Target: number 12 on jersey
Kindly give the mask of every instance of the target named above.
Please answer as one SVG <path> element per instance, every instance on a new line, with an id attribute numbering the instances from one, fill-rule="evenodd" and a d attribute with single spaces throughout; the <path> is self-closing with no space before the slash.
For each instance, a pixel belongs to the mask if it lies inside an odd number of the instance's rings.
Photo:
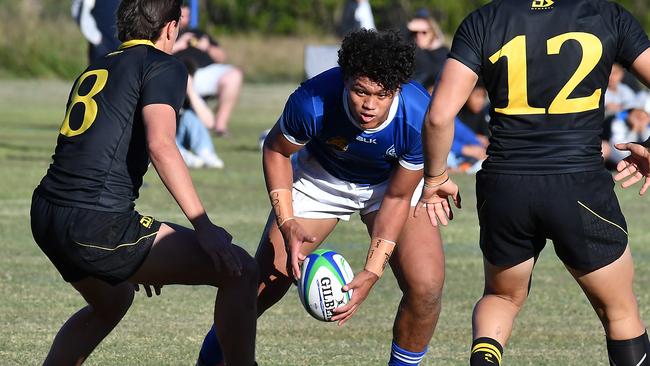
<path id="1" fill-rule="evenodd" d="M 510 115 L 553 114 L 563 114 L 583 112 L 599 108 L 599 104 L 603 89 L 596 89 L 589 97 L 569 98 L 569 96 L 575 89 L 589 74 L 596 66 L 602 57 L 603 49 L 601 41 L 593 34 L 581 32 L 570 32 L 559 35 L 547 40 L 547 55 L 558 55 L 562 46 L 567 40 L 576 40 L 582 49 L 582 59 L 575 72 L 555 97 L 548 109 L 530 106 L 528 100 L 527 67 L 526 36 L 522 35 L 515 37 L 489 58 L 491 63 L 496 64 L 500 58 L 507 58 L 508 88 L 508 105 L 504 108 L 495 108 L 495 112 Z"/>

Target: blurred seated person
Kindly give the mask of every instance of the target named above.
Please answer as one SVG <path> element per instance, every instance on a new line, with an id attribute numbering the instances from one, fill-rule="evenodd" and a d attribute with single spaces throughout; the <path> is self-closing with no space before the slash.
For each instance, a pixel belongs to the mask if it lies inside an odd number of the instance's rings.
<path id="1" fill-rule="evenodd" d="M 209 132 L 208 127 L 214 125 L 214 118 L 212 112 L 201 97 L 196 91 L 193 85 L 193 76 L 195 69 L 189 60 L 184 60 L 188 71 L 188 79 L 185 104 L 180 113 L 176 134 L 176 143 L 183 158 L 186 164 L 190 168 L 199 168 L 203 167 L 220 169 L 224 167 L 224 163 L 217 154 Z"/>
<path id="2" fill-rule="evenodd" d="M 645 98 L 638 100 L 636 104 L 631 109 L 620 112 L 616 115 L 611 125 L 611 136 L 609 142 L 609 160 L 615 162 L 619 161 L 626 157 L 630 153 L 618 150 L 613 146 L 619 143 L 624 143 L 633 142 L 640 143 L 644 142 L 650 138 L 650 98 Z"/>
<path id="3" fill-rule="evenodd" d="M 454 136 L 450 153 L 448 157 L 447 162 L 449 169 L 453 171 L 459 171 L 469 173 L 476 173 L 481 167 L 482 162 L 487 158 L 486 149 L 473 131 L 458 118 L 455 118 L 454 125 Z"/>
<path id="4" fill-rule="evenodd" d="M 484 148 L 489 145 L 489 138 L 490 134 L 489 127 L 489 122 L 490 118 L 489 113 L 489 108 L 487 96 L 487 92 L 483 84 L 481 79 L 479 79 L 467 101 L 458 114 L 458 118 L 477 135 L 476 137 Z"/>
<path id="5" fill-rule="evenodd" d="M 431 93 L 435 84 L 438 75 L 442 69 L 449 53 L 449 49 L 445 44 L 445 40 L 444 35 L 436 21 L 431 17 L 426 9 L 420 9 L 415 15 L 407 24 L 407 28 L 412 36 L 417 47 L 415 55 L 415 68 L 412 79 L 420 83 Z"/>
<path id="6" fill-rule="evenodd" d="M 622 82 L 625 74 L 624 68 L 619 64 L 614 64 L 610 74 L 608 87 L 605 96 L 605 104 L 606 114 L 614 114 L 630 108 L 636 101 L 636 93 L 627 85 Z"/>
<path id="7" fill-rule="evenodd" d="M 174 46 L 173 53 L 180 58 L 192 60 L 198 67 L 194 77 L 194 89 L 202 97 L 216 96 L 218 102 L 215 113 L 214 125 L 209 127 L 215 131 L 218 137 L 228 135 L 228 125 L 230 117 L 239 97 L 243 80 L 243 72 L 233 65 L 225 64 L 226 54 L 223 48 L 208 34 L 198 29 L 189 29 L 190 9 L 185 3 L 182 8 L 182 14 L 180 22 L 180 30 L 178 38 Z"/>

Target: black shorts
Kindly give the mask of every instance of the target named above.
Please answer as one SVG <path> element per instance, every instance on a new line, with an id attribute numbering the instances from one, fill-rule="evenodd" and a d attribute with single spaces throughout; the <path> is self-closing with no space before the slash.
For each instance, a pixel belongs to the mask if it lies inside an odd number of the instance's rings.
<path id="1" fill-rule="evenodd" d="M 114 285 L 127 280 L 133 275 L 145 260 L 153 243 L 161 223 L 148 216 L 143 216 L 135 211 L 120 213 L 105 212 L 57 205 L 50 202 L 36 191 L 32 197 L 31 216 L 31 226 L 34 239 L 67 282 L 76 282 L 87 277 L 95 277 Z"/>
<path id="2" fill-rule="evenodd" d="M 601 171 L 551 175 L 515 175 L 478 172 L 476 185 L 477 205 L 480 227 L 480 245 L 485 257 L 491 264 L 502 267 L 509 267 L 538 256 L 548 239 L 553 241 L 556 254 L 569 267 L 584 271 L 592 271 L 608 265 L 622 255 L 627 245 L 628 239 L 626 222 L 613 189 L 614 183 L 610 172 Z"/>

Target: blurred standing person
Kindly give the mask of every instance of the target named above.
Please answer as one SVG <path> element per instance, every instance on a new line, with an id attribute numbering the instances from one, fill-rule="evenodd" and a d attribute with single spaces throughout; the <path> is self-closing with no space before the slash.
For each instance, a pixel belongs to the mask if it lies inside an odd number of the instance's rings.
<path id="1" fill-rule="evenodd" d="M 92 63 L 102 57 L 106 54 L 115 50 L 119 47 L 121 43 L 117 38 L 116 13 L 121 0 L 73 0 L 71 11 L 73 17 L 78 24 L 82 33 L 89 43 L 89 48 L 88 53 L 89 63 Z"/>
<path id="2" fill-rule="evenodd" d="M 182 8 L 183 15 L 180 22 L 180 33 L 173 51 L 177 57 L 191 60 L 198 68 L 194 76 L 194 89 L 202 97 L 216 96 L 218 102 L 215 113 L 214 125 L 207 127 L 215 130 L 217 136 L 227 136 L 230 117 L 239 97 L 243 80 L 243 72 L 233 65 L 225 64 L 226 58 L 226 53 L 216 40 L 202 30 L 189 28 L 190 8 L 186 3 Z"/>
<path id="3" fill-rule="evenodd" d="M 339 34 L 342 38 L 349 33 L 361 29 L 376 29 L 371 7 L 369 0 L 346 0 L 344 7 L 339 30 Z"/>
<path id="4" fill-rule="evenodd" d="M 417 46 L 415 57 L 415 70 L 412 79 L 422 84 L 431 94 L 437 78 L 447 58 L 450 49 L 445 45 L 445 40 L 444 35 L 438 24 L 426 9 L 420 9 L 415 15 L 407 24 L 407 29 L 411 34 Z"/>

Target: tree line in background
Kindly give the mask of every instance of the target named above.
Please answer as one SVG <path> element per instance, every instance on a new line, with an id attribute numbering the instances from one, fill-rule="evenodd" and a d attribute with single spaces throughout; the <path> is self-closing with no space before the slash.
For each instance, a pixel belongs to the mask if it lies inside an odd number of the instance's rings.
<path id="1" fill-rule="evenodd" d="M 345 0 L 200 0 L 202 13 L 201 20 L 203 26 L 212 27 L 228 33 L 242 33 L 261 32 L 265 34 L 300 35 L 307 34 L 312 35 L 335 34 Z M 378 28 L 387 28 L 400 27 L 417 9 L 426 8 L 438 19 L 444 31 L 451 34 L 466 15 L 490 0 L 370 0 Z M 70 1 L 52 0 L 23 0 L 19 1 L 5 0 L 1 11 L 14 11 L 22 6 L 35 7 L 42 15 L 51 17 L 68 16 L 70 9 Z M 650 29 L 650 0 L 617 0 L 640 19 L 646 29 Z"/>
<path id="2" fill-rule="evenodd" d="M 245 68 L 247 80 L 264 82 L 277 81 L 299 82 L 303 77 L 302 48 L 309 43 L 335 43 L 338 24 L 346 0 L 200 0 L 200 25 L 207 29 L 221 41 L 229 52 L 229 61 Z M 71 0 L 0 0 L 0 70 L 0 77 L 53 77 L 71 79 L 86 67 L 86 43 L 70 15 Z M 419 9 L 426 8 L 439 21 L 442 28 L 450 37 L 464 17 L 473 10 L 490 1 L 484 0 L 370 0 L 378 29 L 399 28 Z M 650 30 L 650 0 L 618 0 L 644 24 L 646 30 Z M 266 57 L 255 57 L 262 54 Z"/>

